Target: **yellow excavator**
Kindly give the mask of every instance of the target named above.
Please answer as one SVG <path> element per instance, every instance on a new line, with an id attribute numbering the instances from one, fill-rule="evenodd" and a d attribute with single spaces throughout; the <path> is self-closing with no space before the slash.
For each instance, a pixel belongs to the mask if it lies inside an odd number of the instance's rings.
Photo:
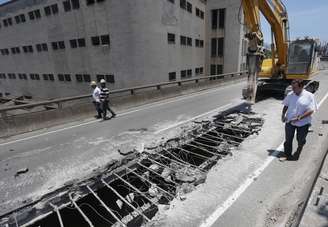
<path id="1" fill-rule="evenodd" d="M 249 32 L 244 36 L 249 40 L 249 44 L 247 57 L 248 73 L 249 73 L 247 87 L 243 91 L 243 97 L 254 104 L 257 92 L 260 94 L 267 91 L 274 93 L 286 94 L 289 86 L 293 79 L 303 79 L 307 85 L 307 90 L 314 92 L 318 89 L 319 85 L 318 81 L 312 81 L 313 77 L 318 71 L 319 58 L 317 56 L 318 48 L 318 44 L 315 39 L 307 38 L 290 41 L 289 36 L 289 24 L 287 11 L 285 6 L 281 0 L 241 0 L 242 8 L 244 13 L 245 23 Z M 260 21 L 260 12 L 263 15 L 271 26 L 271 35 L 272 39 L 271 50 L 271 58 L 265 58 L 264 41 Z"/>

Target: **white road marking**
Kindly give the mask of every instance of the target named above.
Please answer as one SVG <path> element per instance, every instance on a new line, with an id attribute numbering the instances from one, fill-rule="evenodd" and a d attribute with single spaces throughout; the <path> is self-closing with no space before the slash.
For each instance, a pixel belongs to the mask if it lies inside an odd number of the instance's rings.
<path id="1" fill-rule="evenodd" d="M 198 96 L 200 96 L 216 92 L 224 89 L 228 89 L 229 87 L 239 85 L 239 81 L 238 83 L 227 86 L 221 87 L 207 91 L 206 92 L 200 91 L 190 95 L 186 95 L 182 97 L 176 98 L 169 98 L 173 100 L 167 101 L 161 101 L 151 104 L 147 104 L 140 108 L 129 111 L 118 113 L 117 116 L 123 116 L 137 112 L 164 105 L 192 98 Z M 80 127 L 88 125 L 99 122 L 99 120 L 93 120 L 87 122 L 67 127 L 47 132 L 27 137 L 21 139 L 17 139 L 12 141 L 9 141 L 4 143 L 0 143 L 0 146 L 10 145 L 11 144 L 19 142 L 25 141 L 47 135 L 53 134 L 71 129 Z"/>
<path id="2" fill-rule="evenodd" d="M 179 122 L 175 124 L 173 124 L 165 128 L 159 130 L 153 133 L 156 135 L 160 133 L 169 129 L 171 129 L 189 122 L 202 117 L 210 114 L 213 113 L 217 112 L 232 105 L 232 103 L 230 103 L 225 105 L 210 111 L 196 116 L 184 121 Z"/>
<path id="3" fill-rule="evenodd" d="M 244 182 L 221 204 L 217 207 L 215 211 L 199 226 L 202 227 L 209 227 L 211 226 L 226 212 L 237 200 L 247 189 L 262 173 L 278 155 L 279 153 L 283 151 L 283 147 L 284 141 L 265 161 L 261 166 L 248 176 Z M 318 110 L 324 102 L 328 97 L 328 93 L 325 93 L 327 94 L 323 97 L 318 105 Z"/>

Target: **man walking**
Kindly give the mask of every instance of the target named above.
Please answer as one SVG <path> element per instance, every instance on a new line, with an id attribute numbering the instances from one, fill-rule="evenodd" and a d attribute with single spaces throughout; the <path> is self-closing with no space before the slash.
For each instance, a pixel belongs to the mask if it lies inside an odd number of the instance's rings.
<path id="1" fill-rule="evenodd" d="M 101 86 L 100 100 L 102 104 L 103 115 L 103 119 L 106 120 L 110 119 L 106 116 L 107 114 L 107 110 L 109 110 L 111 112 L 112 116 L 113 119 L 116 115 L 113 110 L 109 107 L 109 90 L 106 86 L 106 81 L 103 79 L 102 78 L 100 82 Z"/>
<path id="2" fill-rule="evenodd" d="M 309 92 L 304 89 L 304 80 L 293 80 L 291 86 L 292 86 L 292 90 L 285 98 L 283 102 L 284 106 L 282 112 L 282 120 L 285 124 L 285 135 L 284 152 L 285 156 L 279 159 L 282 160 L 292 160 L 292 148 L 295 131 L 297 132 L 297 138 L 298 146 L 297 150 L 295 154 L 295 160 L 298 159 L 301 151 L 306 142 L 306 139 L 312 119 L 312 115 L 317 108 L 316 100 L 313 94 Z"/>
<path id="3" fill-rule="evenodd" d="M 98 119 L 102 118 L 102 112 L 100 99 L 100 95 L 101 91 L 99 87 L 97 85 L 95 81 L 92 81 L 91 84 L 90 84 L 93 90 L 92 96 L 93 100 L 93 102 L 95 106 L 97 113 L 97 114 L 96 118 Z"/>

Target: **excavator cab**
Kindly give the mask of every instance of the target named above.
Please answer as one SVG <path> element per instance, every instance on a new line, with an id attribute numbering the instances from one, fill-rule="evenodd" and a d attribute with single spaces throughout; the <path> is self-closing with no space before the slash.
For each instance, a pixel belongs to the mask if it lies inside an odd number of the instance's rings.
<path id="1" fill-rule="evenodd" d="M 287 66 L 286 75 L 286 79 L 300 79 L 309 80 L 311 75 L 317 71 L 318 67 L 317 48 L 317 44 L 315 40 L 311 39 L 304 39 L 302 40 L 297 40 L 293 41 L 289 44 L 288 53 Z"/>

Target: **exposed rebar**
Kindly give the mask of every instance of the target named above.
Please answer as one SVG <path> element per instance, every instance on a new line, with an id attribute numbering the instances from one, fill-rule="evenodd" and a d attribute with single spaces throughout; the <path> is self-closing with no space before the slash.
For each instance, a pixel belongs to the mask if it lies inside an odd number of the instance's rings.
<path id="1" fill-rule="evenodd" d="M 125 225 L 114 213 L 100 198 L 88 185 L 86 186 L 87 188 L 94 196 L 101 204 L 115 219 L 118 222 L 123 226 L 126 227 L 126 223 Z"/>
<path id="2" fill-rule="evenodd" d="M 57 215 L 59 221 L 60 227 L 64 227 L 64 226 L 60 212 L 58 207 L 54 205 L 51 203 L 48 204 L 53 208 Z"/>
<path id="3" fill-rule="evenodd" d="M 89 225 L 90 227 L 94 227 L 94 226 L 90 220 L 84 213 L 77 204 L 74 200 L 71 195 L 71 193 L 69 193 L 69 198 L 72 203 L 74 206 L 82 216 Z"/>

